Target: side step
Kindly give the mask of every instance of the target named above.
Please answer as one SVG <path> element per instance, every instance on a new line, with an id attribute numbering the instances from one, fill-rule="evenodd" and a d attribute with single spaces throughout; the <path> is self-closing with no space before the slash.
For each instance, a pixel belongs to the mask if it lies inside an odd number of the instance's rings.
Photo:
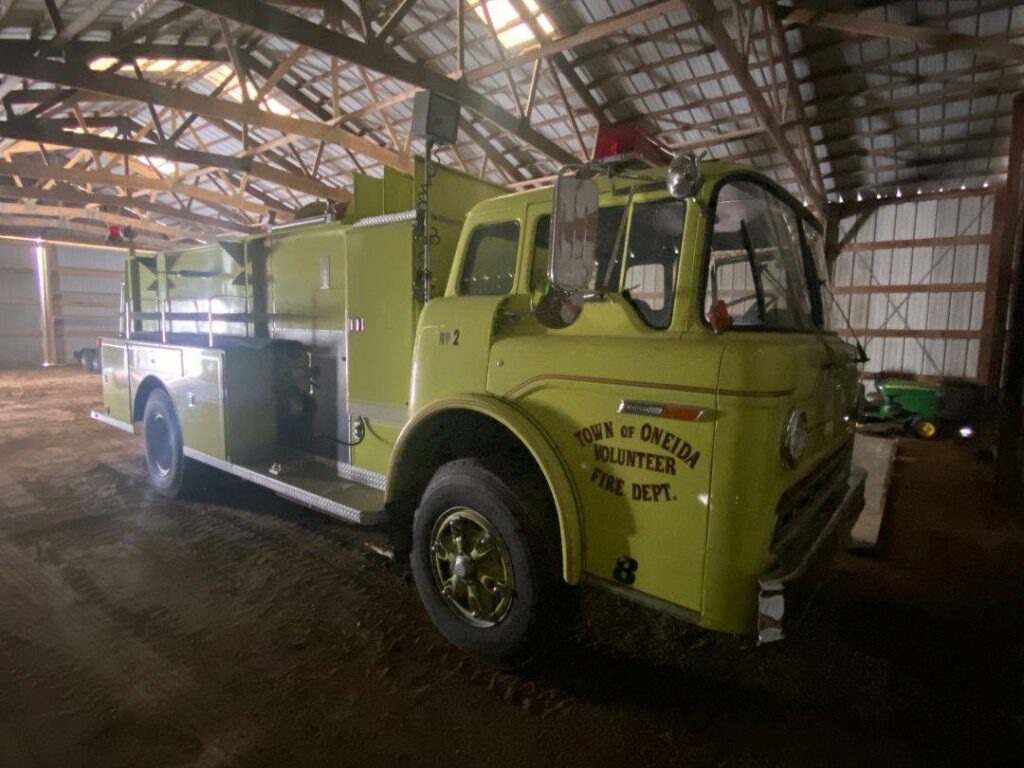
<path id="1" fill-rule="evenodd" d="M 348 477 L 354 473 L 335 466 L 331 472 L 327 463 L 312 461 L 296 461 L 265 463 L 259 466 L 233 464 L 187 447 L 183 450 L 187 457 L 269 489 L 284 498 L 306 507 L 354 524 L 371 526 L 385 523 L 388 517 L 384 507 L 383 477 L 373 481 L 376 488 Z M 361 476 L 373 474 L 356 470 Z"/>
<path id="2" fill-rule="evenodd" d="M 102 423 L 116 428 L 131 434 L 135 434 L 135 429 L 133 424 L 127 423 L 116 419 L 106 414 L 93 410 L 89 412 L 91 418 Z"/>

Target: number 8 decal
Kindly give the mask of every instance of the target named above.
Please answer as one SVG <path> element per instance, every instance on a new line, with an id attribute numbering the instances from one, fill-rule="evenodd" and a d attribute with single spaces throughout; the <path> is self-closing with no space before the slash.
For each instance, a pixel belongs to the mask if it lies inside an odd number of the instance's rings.
<path id="1" fill-rule="evenodd" d="M 625 556 L 617 559 L 612 575 L 615 580 L 621 583 L 629 585 L 633 584 L 636 579 L 635 574 L 638 569 L 638 563 L 635 559 Z"/>

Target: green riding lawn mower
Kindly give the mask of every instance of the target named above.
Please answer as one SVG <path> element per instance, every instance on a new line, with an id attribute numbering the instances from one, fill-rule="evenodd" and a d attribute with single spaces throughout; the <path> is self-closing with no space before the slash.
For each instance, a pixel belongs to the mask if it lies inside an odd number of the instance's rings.
<path id="1" fill-rule="evenodd" d="M 866 388 L 866 404 L 863 416 L 857 425 L 860 432 L 889 434 L 902 432 L 912 434 L 927 441 L 942 436 L 958 435 L 963 438 L 970 438 L 974 433 L 969 416 L 976 411 L 977 394 L 971 386 L 932 383 L 898 376 L 880 374 L 868 383 L 873 385 Z"/>

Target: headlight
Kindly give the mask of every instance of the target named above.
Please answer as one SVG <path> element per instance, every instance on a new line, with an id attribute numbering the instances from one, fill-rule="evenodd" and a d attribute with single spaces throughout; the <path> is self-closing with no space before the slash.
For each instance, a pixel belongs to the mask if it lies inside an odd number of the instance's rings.
<path id="1" fill-rule="evenodd" d="M 676 155 L 672 161 L 667 171 L 666 182 L 669 193 L 674 199 L 683 199 L 699 193 L 701 182 L 701 164 L 694 153 Z"/>
<path id="2" fill-rule="evenodd" d="M 790 467 L 795 467 L 804 453 L 808 439 L 806 414 L 802 410 L 796 409 L 790 412 L 787 418 L 782 438 L 781 451 L 783 458 Z"/>

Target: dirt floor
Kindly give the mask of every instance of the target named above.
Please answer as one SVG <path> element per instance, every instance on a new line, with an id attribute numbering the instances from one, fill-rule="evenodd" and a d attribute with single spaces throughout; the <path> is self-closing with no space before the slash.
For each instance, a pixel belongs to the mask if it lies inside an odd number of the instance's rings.
<path id="1" fill-rule="evenodd" d="M 99 398 L 99 378 L 71 369 L 0 372 L 0 766 L 315 766 L 319 765 L 504 766 L 1019 765 L 1024 739 L 1024 518 L 989 503 L 989 469 L 970 444 L 903 442 L 879 550 L 868 556 L 840 555 L 798 637 L 760 649 L 749 639 L 707 634 L 599 592 L 584 592 L 584 619 L 577 645 L 525 674 L 499 673 L 451 648 L 434 632 L 402 572 L 366 546 L 385 544 L 383 536 L 319 516 L 227 476 L 213 475 L 203 499 L 170 502 L 148 489 L 139 439 L 93 422 L 86 413 Z"/>

